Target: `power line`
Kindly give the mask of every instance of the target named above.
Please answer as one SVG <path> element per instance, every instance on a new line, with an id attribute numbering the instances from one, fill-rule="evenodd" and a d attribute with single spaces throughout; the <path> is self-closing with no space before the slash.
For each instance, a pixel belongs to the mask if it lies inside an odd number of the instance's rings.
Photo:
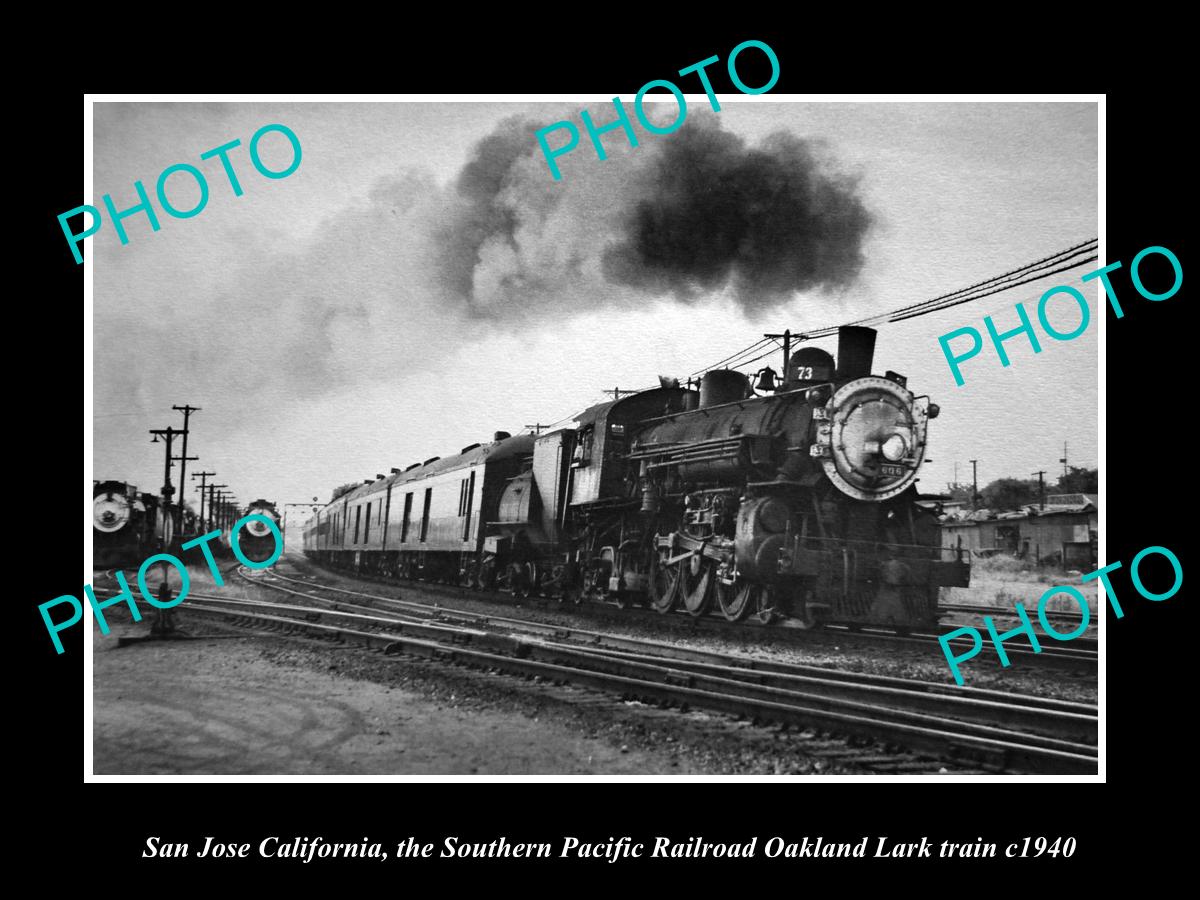
<path id="1" fill-rule="evenodd" d="M 906 307 L 895 310 L 885 315 L 893 315 L 910 312 L 929 306 L 939 305 L 940 303 L 997 283 L 1024 276 L 1038 269 L 1054 266 L 1076 255 L 1095 252 L 1097 241 L 1094 239 L 1083 244 L 1077 245 L 1049 256 L 961 289 Z M 864 324 L 867 319 L 849 324 Z"/>
<path id="2" fill-rule="evenodd" d="M 1097 261 L 1099 256 L 1092 256 L 1085 259 L 1065 265 L 1047 272 L 1035 275 L 1023 280 L 996 287 L 995 289 L 957 300 L 951 303 L 947 303 L 936 308 L 889 318 L 887 322 L 896 322 L 918 317 L 925 314 L 938 311 L 1005 291 L 1011 288 L 1030 283 L 1085 264 Z"/>
<path id="3" fill-rule="evenodd" d="M 794 329 L 793 336 L 797 342 L 833 335 L 844 325 L 864 326 L 904 321 L 1003 292 L 1097 260 L 1098 239 L 1090 239 L 1047 256 L 951 292 L 851 322 L 814 329 Z M 720 367 L 739 368 L 751 365 L 775 353 L 780 345 L 774 338 L 765 337 L 716 362 L 696 370 L 679 380 L 683 382 Z M 552 428 L 576 418 L 576 413 L 559 420 L 548 427 Z M 769 349 L 755 356 L 750 356 L 769 344 Z"/>
<path id="4" fill-rule="evenodd" d="M 1070 262 L 1066 261 L 1083 254 L 1094 253 L 1096 241 L 1092 240 L 977 283 L 931 299 L 845 324 L 856 325 L 870 325 L 896 322 L 914 318 L 992 295 L 1097 260 L 1097 256 L 1093 255 Z M 834 325 L 816 329 L 803 330 L 802 339 L 823 337 L 835 334 L 842 325 Z"/>
<path id="5" fill-rule="evenodd" d="M 764 338 L 745 348 L 709 366 L 696 370 L 685 377 L 690 378 L 728 363 L 736 358 L 754 351 L 766 344 L 770 339 L 764 336 Z"/>
<path id="6" fill-rule="evenodd" d="M 1074 261 L 1067 265 L 1059 265 L 1074 257 L 1096 252 L 1098 239 L 1091 239 L 1042 258 L 945 294 L 852 322 L 815 329 L 794 329 L 798 340 L 812 339 L 832 335 L 843 325 L 865 325 L 897 322 L 981 298 L 1052 275 L 1097 259 L 1095 255 Z M 763 347 L 769 340 L 764 338 L 712 364 L 690 373 L 689 378 L 722 366 L 733 368 L 752 364 L 769 355 L 773 350 L 750 359 L 748 357 Z M 1046 269 L 1034 277 L 1025 277 Z"/>

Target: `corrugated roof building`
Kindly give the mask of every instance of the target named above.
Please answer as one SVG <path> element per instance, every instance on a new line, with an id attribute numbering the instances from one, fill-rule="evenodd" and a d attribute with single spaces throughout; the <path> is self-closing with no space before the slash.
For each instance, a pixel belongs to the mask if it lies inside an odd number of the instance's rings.
<path id="1" fill-rule="evenodd" d="M 1095 569 L 1098 557 L 1098 497 L 1094 494 L 1061 494 L 1047 496 L 1045 509 L 1035 504 L 1016 511 L 998 513 L 987 510 L 977 510 L 959 519 L 947 519 L 941 522 L 943 547 L 961 546 L 983 556 L 1004 553 L 1039 564 L 1056 564 L 1087 571 Z"/>

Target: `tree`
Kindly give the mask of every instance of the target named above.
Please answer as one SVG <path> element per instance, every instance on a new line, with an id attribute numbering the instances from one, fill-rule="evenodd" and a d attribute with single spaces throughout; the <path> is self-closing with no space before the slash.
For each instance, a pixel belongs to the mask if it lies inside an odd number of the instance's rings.
<path id="1" fill-rule="evenodd" d="M 1038 483 L 1034 481 L 1011 478 L 1000 478 L 986 485 L 981 491 L 984 507 L 994 510 L 1006 510 L 1017 509 L 1028 504 L 1037 503 L 1040 498 Z"/>
<path id="2" fill-rule="evenodd" d="M 330 503 L 359 486 L 360 482 L 352 482 L 350 483 L 342 484 L 334 489 L 331 496 Z"/>
<path id="3" fill-rule="evenodd" d="M 1089 469 L 1080 467 L 1070 466 L 1068 473 L 1060 477 L 1055 488 L 1056 493 L 1098 493 L 1098 469 Z"/>
<path id="4" fill-rule="evenodd" d="M 971 485 L 956 484 L 948 486 L 947 494 L 952 500 L 970 504 L 971 500 Z"/>

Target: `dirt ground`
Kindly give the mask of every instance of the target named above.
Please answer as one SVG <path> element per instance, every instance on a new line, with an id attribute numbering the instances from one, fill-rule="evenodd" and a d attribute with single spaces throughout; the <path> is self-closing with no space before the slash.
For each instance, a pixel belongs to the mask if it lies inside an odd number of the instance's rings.
<path id="1" fill-rule="evenodd" d="M 236 637 L 117 646 L 117 630 L 129 634 L 136 629 L 118 628 L 108 639 L 96 634 L 94 662 L 94 773 L 101 774 L 556 774 L 687 772 L 664 757 L 638 750 L 628 751 L 545 721 L 534 723 L 523 714 L 452 706 L 381 684 L 282 665 L 264 659 L 259 649 Z"/>

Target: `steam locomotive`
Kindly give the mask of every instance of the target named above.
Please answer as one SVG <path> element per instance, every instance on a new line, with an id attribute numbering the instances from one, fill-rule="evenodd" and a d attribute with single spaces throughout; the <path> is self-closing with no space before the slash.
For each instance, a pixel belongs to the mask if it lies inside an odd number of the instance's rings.
<path id="1" fill-rule="evenodd" d="M 242 525 L 238 530 L 237 540 L 239 549 L 246 558 L 254 562 L 264 562 L 274 554 L 276 549 L 276 540 L 268 525 L 258 520 L 253 520 Z M 258 514 L 271 519 L 278 527 L 280 519 L 275 503 L 259 498 L 248 505 L 243 516 Z M 222 544 L 229 544 L 231 550 L 232 532 L 226 528 L 222 537 Z"/>
<path id="2" fill-rule="evenodd" d="M 161 526 L 160 498 L 152 494 L 139 492 L 135 486 L 120 481 L 95 481 L 93 488 L 93 566 L 99 568 L 121 567 L 138 564 L 157 547 L 157 535 Z"/>
<path id="3" fill-rule="evenodd" d="M 679 608 L 696 617 L 717 609 L 729 620 L 793 618 L 806 627 L 831 622 L 905 629 L 936 624 L 938 587 L 969 585 L 969 565 L 961 551 L 940 548 L 934 515 L 918 504 L 915 483 L 925 455 L 928 423 L 940 412 L 928 397 L 911 394 L 902 374 L 871 375 L 876 333 L 869 328 L 845 327 L 839 330 L 838 362 L 825 350 L 807 346 L 790 355 L 782 378 L 764 368 L 755 387 L 741 371 L 715 370 L 703 375 L 697 392 L 671 383 L 590 407 L 568 427 L 535 436 L 496 432 L 493 441 L 378 476 L 321 508 L 304 529 L 304 552 L 318 562 L 393 577 L 444 580 L 484 588 L 503 586 L 521 594 L 536 591 L 566 600 L 608 599 L 622 606 L 644 603 L 665 614 Z"/>

